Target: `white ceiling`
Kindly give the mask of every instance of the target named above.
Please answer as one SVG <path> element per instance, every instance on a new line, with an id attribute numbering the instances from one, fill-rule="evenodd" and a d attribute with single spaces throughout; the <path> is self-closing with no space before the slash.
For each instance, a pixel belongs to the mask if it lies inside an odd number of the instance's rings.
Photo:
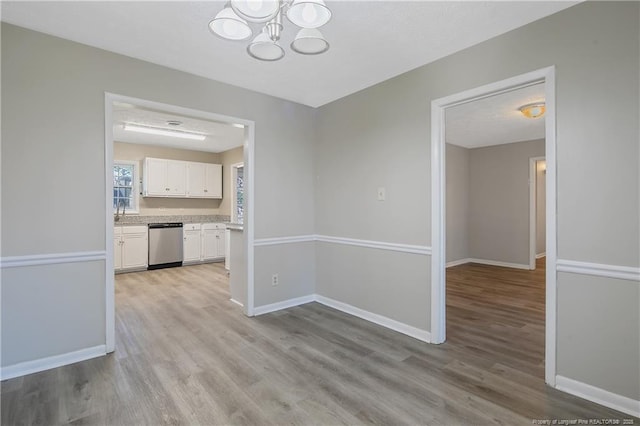
<path id="1" fill-rule="evenodd" d="M 467 148 L 474 148 L 539 139 L 545 138 L 545 117 L 534 119 L 527 118 L 519 111 L 519 107 L 531 103 L 544 101 L 544 83 L 535 85 L 445 109 L 446 142 Z"/>
<path id="2" fill-rule="evenodd" d="M 212 35 L 207 24 L 224 5 L 221 1 L 182 1 L 178 2 L 132 1 L 124 2 L 92 1 L 0 2 L 2 21 L 129 56 L 314 107 L 320 106 L 450 54 L 569 7 L 576 3 L 567 1 L 371 1 L 326 1 L 333 12 L 332 20 L 321 29 L 331 46 L 327 53 L 317 56 L 296 55 L 288 47 L 295 34 L 295 26 L 286 20 L 281 42 L 287 52 L 283 61 L 265 63 L 253 59 L 245 53 L 246 42 L 230 42 Z"/>
<path id="3" fill-rule="evenodd" d="M 143 144 L 217 153 L 243 145 L 244 137 L 244 129 L 235 127 L 231 124 L 204 120 L 165 112 L 149 110 L 123 103 L 115 103 L 113 109 L 113 131 L 114 141 L 130 143 Z M 135 124 L 172 130 L 181 130 L 204 134 L 207 136 L 204 141 L 191 140 L 165 136 L 140 133 L 124 130 L 124 123 Z M 171 120 L 175 120 L 183 122 L 180 126 L 171 126 L 166 123 Z"/>

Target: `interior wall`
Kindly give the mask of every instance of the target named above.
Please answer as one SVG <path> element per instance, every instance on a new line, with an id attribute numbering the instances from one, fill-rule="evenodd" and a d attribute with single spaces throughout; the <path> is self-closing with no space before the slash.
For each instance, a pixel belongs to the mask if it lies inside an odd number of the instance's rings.
<path id="1" fill-rule="evenodd" d="M 232 209 L 232 195 L 234 186 L 232 164 L 243 163 L 243 156 L 244 150 L 242 146 L 220 153 L 220 158 L 223 165 L 223 197 L 219 206 L 219 214 L 231 217 Z"/>
<path id="2" fill-rule="evenodd" d="M 546 160 L 540 160 L 536 162 L 536 255 L 540 256 L 546 253 Z"/>
<path id="3" fill-rule="evenodd" d="M 555 66 L 557 107 L 557 212 L 558 258 L 622 267 L 640 267 L 638 114 L 640 31 L 638 2 L 585 2 L 326 105 L 318 109 L 318 138 L 315 157 L 316 179 L 316 233 L 400 244 L 431 245 L 431 214 L 430 101 L 548 66 Z M 640 399 L 640 385 L 637 374 L 640 325 L 621 310 L 585 310 L 573 299 L 576 294 L 610 307 L 622 296 L 629 296 L 623 288 L 609 286 L 609 278 L 588 276 L 593 285 L 579 286 L 589 272 L 558 275 L 557 311 L 571 318 L 602 318 L 615 333 L 585 329 L 579 321 L 558 321 L 558 336 L 573 337 L 557 340 L 557 374 L 634 399 Z M 430 262 L 428 255 L 420 259 L 425 269 L 395 268 L 396 263 L 361 264 L 363 247 L 346 252 L 339 244 L 323 244 L 317 255 L 316 293 L 339 300 L 352 300 L 358 308 L 399 320 L 421 317 L 419 327 L 430 330 L 429 276 L 423 274 Z M 394 291 L 370 284 L 371 268 L 379 267 L 394 273 L 388 284 Z M 328 275 L 321 260 L 337 258 L 341 260 Z M 387 201 L 376 202 L 376 187 L 386 185 Z M 616 348 L 619 362 L 611 362 L 608 348 Z M 630 374 L 607 374 L 621 368 Z M 632 304 L 639 309 L 637 293 Z"/>
<path id="4" fill-rule="evenodd" d="M 446 262 L 449 263 L 470 258 L 469 249 L 469 186 L 470 182 L 469 149 L 447 143 L 445 155 L 446 162 Z"/>
<path id="5" fill-rule="evenodd" d="M 186 161 L 192 161 L 205 163 L 222 164 L 222 154 L 178 149 L 166 147 L 141 144 L 135 144 L 119 142 L 114 142 L 114 161 L 119 160 L 135 161 L 138 165 L 139 181 L 139 190 L 142 191 L 142 178 L 144 163 L 144 158 L 148 157 Z M 222 214 L 220 207 L 223 200 L 203 199 L 177 198 L 145 197 L 139 194 L 139 214 L 155 216 L 160 215 L 213 215 Z M 223 174 L 225 170 L 223 165 Z"/>
<path id="6" fill-rule="evenodd" d="M 2 122 L 1 194 L 2 200 L 2 255 L 30 259 L 39 254 L 56 254 L 66 267 L 79 273 L 69 275 L 45 266 L 2 268 L 2 367 L 65 354 L 103 342 L 105 334 L 105 291 L 104 260 L 98 261 L 95 269 L 85 270 L 84 262 L 73 261 L 75 254 L 104 253 L 106 242 L 105 224 L 110 211 L 106 206 L 105 187 L 105 92 L 112 93 L 255 121 L 255 204 L 255 238 L 310 234 L 314 232 L 313 172 L 314 112 L 312 108 L 22 28 L 2 22 L 1 44 Z M 260 270 L 262 253 L 255 252 L 256 306 L 273 299 L 270 275 Z M 313 259 L 307 256 L 294 259 L 295 263 L 282 262 L 281 275 L 302 268 L 314 271 Z M 291 281 L 276 288 L 278 296 L 284 299 L 297 296 L 299 283 Z M 51 290 L 48 298 L 38 297 L 27 283 L 34 280 Z M 58 333 L 70 323 L 82 324 L 87 333 Z M 35 350 L 29 342 L 48 342 L 50 336 L 60 337 L 56 344 Z M 80 284 L 96 298 L 85 298 L 74 290 Z M 280 247 L 274 247 L 268 256 L 286 258 Z M 281 205 L 295 205 L 283 215 Z"/>
<path id="7" fill-rule="evenodd" d="M 529 161 L 531 157 L 545 156 L 545 140 L 541 140 L 504 144 L 473 149 L 469 150 L 469 252 L 471 258 L 515 264 L 528 268 L 529 262 L 530 239 L 529 218 L 530 209 L 529 190 Z"/>

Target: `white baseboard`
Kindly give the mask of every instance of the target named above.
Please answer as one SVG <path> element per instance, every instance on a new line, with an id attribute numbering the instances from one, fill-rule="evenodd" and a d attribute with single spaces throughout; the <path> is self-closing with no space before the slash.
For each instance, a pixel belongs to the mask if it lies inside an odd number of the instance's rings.
<path id="1" fill-rule="evenodd" d="M 541 253 L 537 254 L 536 254 L 535 258 L 538 259 L 543 258 L 541 257 L 546 257 L 546 252 Z"/>
<path id="2" fill-rule="evenodd" d="M 240 302 L 232 298 L 230 300 L 231 302 L 236 304 L 240 306 L 240 307 L 244 307 L 243 303 Z"/>
<path id="3" fill-rule="evenodd" d="M 339 301 L 320 295 L 315 295 L 315 300 L 319 303 L 374 323 L 425 342 L 430 343 L 431 339 L 429 332 L 400 322 L 378 314 L 373 313 Z"/>
<path id="4" fill-rule="evenodd" d="M 565 377 L 557 375 L 556 378 L 556 387 L 557 389 L 585 399 L 636 417 L 640 417 L 640 401 L 634 400 L 630 398 L 616 394 L 606 390 Z"/>
<path id="5" fill-rule="evenodd" d="M 59 367 L 106 355 L 106 344 L 93 347 L 87 348 L 72 352 L 24 362 L 4 367 L 1 368 L 0 376 L 1 380 L 5 380 Z"/>
<path id="6" fill-rule="evenodd" d="M 466 259 L 470 263 L 474 263 L 503 267 L 519 269 L 530 270 L 529 264 L 521 264 L 504 262 L 491 260 L 472 258 Z"/>
<path id="7" fill-rule="evenodd" d="M 290 299 L 275 303 L 266 305 L 259 306 L 254 308 L 254 316 L 261 315 L 280 310 L 308 303 L 315 301 L 315 295 L 308 295 L 301 297 Z"/>
<path id="8" fill-rule="evenodd" d="M 473 259 L 466 258 L 465 259 L 461 259 L 449 262 L 446 263 L 446 268 L 457 266 L 464 264 L 470 263 L 472 260 Z"/>

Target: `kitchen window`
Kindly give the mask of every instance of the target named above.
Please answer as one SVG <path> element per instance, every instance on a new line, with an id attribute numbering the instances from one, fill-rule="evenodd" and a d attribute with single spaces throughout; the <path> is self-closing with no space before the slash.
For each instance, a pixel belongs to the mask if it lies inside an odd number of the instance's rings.
<path id="1" fill-rule="evenodd" d="M 115 160 L 113 168 L 113 211 L 115 215 L 118 211 L 121 213 L 138 213 L 138 184 L 139 180 L 138 175 L 138 166 L 137 162 Z"/>

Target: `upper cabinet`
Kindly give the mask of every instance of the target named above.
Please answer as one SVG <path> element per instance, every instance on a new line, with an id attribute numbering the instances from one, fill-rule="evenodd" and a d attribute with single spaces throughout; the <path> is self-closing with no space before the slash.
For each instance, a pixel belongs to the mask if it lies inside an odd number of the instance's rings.
<path id="1" fill-rule="evenodd" d="M 213 198 L 222 199 L 222 165 L 206 163 L 187 162 L 187 193 L 188 197 L 209 198 Z"/>
<path id="2" fill-rule="evenodd" d="M 206 198 L 222 198 L 222 166 L 218 164 L 213 164 L 153 158 L 145 158 L 143 174 L 143 196 L 148 197 Z"/>

